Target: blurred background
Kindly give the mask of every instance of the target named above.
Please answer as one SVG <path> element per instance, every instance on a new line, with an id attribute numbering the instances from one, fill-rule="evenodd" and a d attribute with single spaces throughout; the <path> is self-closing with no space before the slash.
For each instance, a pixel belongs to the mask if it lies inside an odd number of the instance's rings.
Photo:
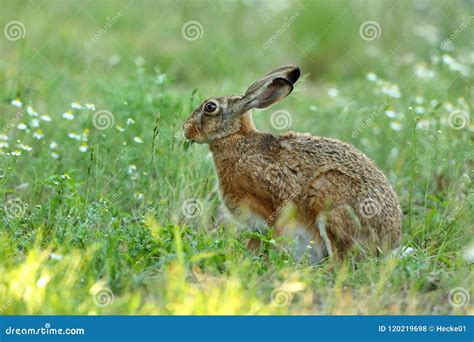
<path id="1" fill-rule="evenodd" d="M 0 81 L 4 85 L 3 96 L 7 101 L 18 97 L 35 98 L 35 107 L 41 110 L 62 112 L 65 105 L 74 100 L 93 99 L 96 104 L 115 110 L 117 106 L 109 101 L 119 95 L 126 101 L 128 96 L 120 86 L 137 77 L 136 69 L 161 75 L 161 82 L 168 81 L 173 94 L 189 98 L 192 91 L 197 90 L 200 98 L 241 93 L 254 80 L 275 67 L 284 64 L 300 64 L 304 76 L 298 87 L 313 110 L 317 111 L 316 102 L 325 102 L 329 91 L 329 103 L 336 104 L 328 111 L 316 112 L 306 121 L 295 119 L 292 128 L 320 127 L 321 131 L 312 132 L 345 138 L 354 129 L 342 130 L 339 125 L 355 101 L 373 96 L 361 84 L 369 72 L 384 81 L 379 90 L 385 93 L 404 91 L 412 98 L 405 97 L 404 103 L 413 102 L 421 86 L 424 94 L 442 100 L 467 94 L 472 101 L 472 87 L 468 86 L 469 67 L 472 63 L 473 1 L 420 0 L 406 1 L 389 0 L 325 1 L 283 0 L 253 1 L 201 1 L 124 1 L 60 1 L 3 0 L 0 18 L 6 31 L 12 19 L 20 22 L 19 32 L 21 39 L 2 40 L 0 51 Z M 435 66 L 443 66 L 439 72 L 448 77 L 440 77 L 431 69 Z M 259 116 L 262 128 L 269 129 L 268 120 Z M 173 115 L 163 115 L 164 122 L 172 123 Z M 394 105 L 399 102 L 397 97 L 391 96 Z M 383 99 L 377 99 L 376 105 L 383 104 Z M 148 86 L 142 83 L 136 88 Z"/>
<path id="2" fill-rule="evenodd" d="M 111 1 L 60 1 L 3 0 L 0 18 L 3 24 L 15 18 L 24 24 L 27 38 L 14 43 L 1 41 L 2 79 L 13 97 L 20 93 L 46 91 L 44 87 L 56 89 L 50 96 L 62 96 L 68 93 L 85 96 L 101 89 L 93 88 L 99 78 L 113 88 L 120 79 L 121 70 L 143 60 L 147 68 L 158 68 L 184 88 L 203 88 L 203 84 L 211 90 L 226 90 L 227 84 L 232 83 L 232 91 L 239 92 L 239 84 L 245 85 L 274 67 L 286 63 L 298 64 L 311 82 L 335 83 L 348 78 L 362 77 L 370 70 L 386 78 L 395 77 L 393 65 L 405 64 L 407 73 L 412 73 L 411 63 L 418 62 L 430 64 L 430 59 L 435 52 L 452 50 L 453 44 L 472 51 L 472 25 L 467 25 L 465 32 L 456 37 L 455 43 L 440 46 L 473 12 L 473 1 L 420 0 L 406 1 L 395 0 L 321 1 L 293 0 L 243 1 L 165 1 Z M 360 36 L 361 25 L 368 22 L 365 38 Z"/>

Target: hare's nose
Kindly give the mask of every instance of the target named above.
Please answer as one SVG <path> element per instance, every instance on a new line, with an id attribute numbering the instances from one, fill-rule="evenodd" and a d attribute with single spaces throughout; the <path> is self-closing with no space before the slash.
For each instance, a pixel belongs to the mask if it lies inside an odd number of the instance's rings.
<path id="1" fill-rule="evenodd" d="M 189 120 L 187 121 L 186 121 L 183 127 L 184 137 L 189 140 L 194 138 L 195 137 L 197 133 L 197 129 L 195 125 Z"/>

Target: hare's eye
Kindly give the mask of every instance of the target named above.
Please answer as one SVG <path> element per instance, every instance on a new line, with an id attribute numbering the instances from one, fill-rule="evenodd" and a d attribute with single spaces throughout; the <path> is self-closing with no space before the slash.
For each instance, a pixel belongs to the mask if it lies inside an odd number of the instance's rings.
<path id="1" fill-rule="evenodd" d="M 207 113 L 211 114 L 215 112 L 217 109 L 217 104 L 214 102 L 210 101 L 206 103 L 205 103 L 204 107 L 204 111 Z"/>

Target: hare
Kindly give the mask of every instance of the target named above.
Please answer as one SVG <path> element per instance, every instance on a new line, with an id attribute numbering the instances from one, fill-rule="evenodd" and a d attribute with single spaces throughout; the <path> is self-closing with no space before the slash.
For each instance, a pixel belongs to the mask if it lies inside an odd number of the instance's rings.
<path id="1" fill-rule="evenodd" d="M 219 188 L 223 202 L 232 214 L 247 220 L 248 228 L 273 227 L 275 236 L 288 237 L 296 242 L 296 255 L 309 255 L 313 263 L 330 256 L 339 260 L 353 250 L 376 254 L 384 253 L 398 244 L 401 237 L 401 211 L 396 195 L 386 177 L 369 158 L 349 144 L 334 139 L 291 132 L 278 136 L 257 130 L 253 124 L 251 108 L 266 109 L 289 95 L 300 76 L 300 68 L 293 66 L 281 66 L 250 85 L 244 95 L 216 97 L 204 101 L 184 123 L 184 134 L 187 139 L 210 146 L 219 182 Z M 294 209 L 296 220 L 293 231 L 281 218 L 284 207 L 291 205 Z M 260 241 L 250 240 L 249 247 L 258 247 Z"/>

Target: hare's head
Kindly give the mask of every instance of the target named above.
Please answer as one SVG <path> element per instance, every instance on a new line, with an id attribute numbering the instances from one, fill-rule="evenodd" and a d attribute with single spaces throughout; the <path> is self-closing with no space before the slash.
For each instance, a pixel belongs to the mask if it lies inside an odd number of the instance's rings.
<path id="1" fill-rule="evenodd" d="M 196 109 L 186 121 L 184 125 L 184 134 L 186 138 L 199 143 L 209 143 L 214 140 L 236 133 L 242 128 L 242 120 L 251 120 L 250 115 L 245 115 L 251 108 L 258 108 L 262 109 L 267 108 L 284 98 L 293 91 L 293 85 L 298 79 L 300 75 L 300 71 L 299 67 L 291 66 L 284 66 L 274 70 L 259 80 L 255 81 L 247 90 L 244 95 L 236 96 L 215 97 L 207 99 Z"/>

